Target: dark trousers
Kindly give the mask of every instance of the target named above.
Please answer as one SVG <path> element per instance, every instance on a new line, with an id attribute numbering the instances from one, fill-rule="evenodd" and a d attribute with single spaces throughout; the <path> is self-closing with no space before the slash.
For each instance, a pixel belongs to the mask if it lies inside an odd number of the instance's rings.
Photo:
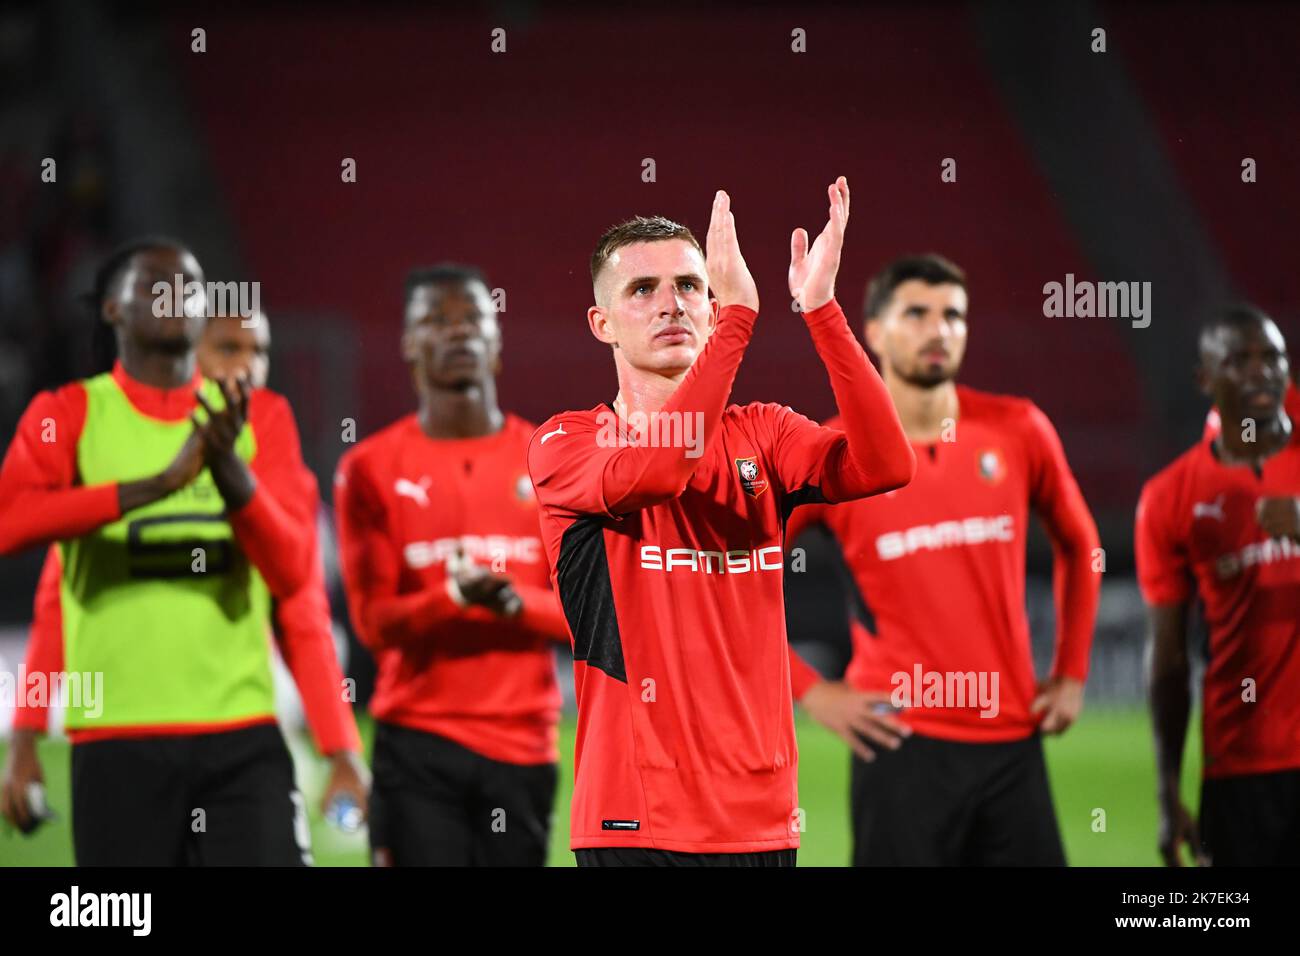
<path id="1" fill-rule="evenodd" d="M 373 787 L 370 810 L 370 835 L 373 864 L 404 866 L 541 866 L 545 865 L 558 772 L 556 764 L 518 765 L 492 760 L 441 736 L 377 721 L 373 754 Z"/>
<path id="2" fill-rule="evenodd" d="M 295 786 L 292 761 L 279 729 L 273 723 L 229 731 L 191 735 L 103 740 L 74 744 L 72 751 L 72 823 L 75 860 L 80 866 L 178 866 L 185 865 L 298 866 L 311 864 L 310 839 L 304 803 Z"/>
<path id="3" fill-rule="evenodd" d="M 574 850 L 578 867 L 633 867 L 637 866 L 658 867 L 792 867 L 796 865 L 796 849 L 741 853 L 687 853 L 644 848 L 586 848 Z"/>
<path id="4" fill-rule="evenodd" d="M 1064 866 L 1065 860 L 1050 794 L 1040 737 L 1036 734 L 1022 740 L 994 743 L 964 743 L 912 735 L 895 751 L 878 750 L 876 760 L 869 763 L 852 756 L 851 808 L 854 837 L 853 864 L 862 866 Z"/>
<path id="5" fill-rule="evenodd" d="M 1203 844 L 1214 866 L 1294 866 L 1300 864 L 1300 769 L 1265 773 L 1239 775 L 1203 780 L 1200 815 L 1200 833 Z"/>

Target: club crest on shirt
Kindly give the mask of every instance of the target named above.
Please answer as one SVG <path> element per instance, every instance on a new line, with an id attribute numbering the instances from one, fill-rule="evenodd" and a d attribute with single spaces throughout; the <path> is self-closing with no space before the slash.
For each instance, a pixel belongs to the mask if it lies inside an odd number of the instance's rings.
<path id="1" fill-rule="evenodd" d="M 761 476 L 761 471 L 755 455 L 751 457 L 735 459 L 739 480 L 744 491 L 752 497 L 757 497 L 767 490 L 769 482 Z"/>
<path id="2" fill-rule="evenodd" d="M 535 495 L 532 483 L 528 475 L 522 475 L 517 478 L 515 485 L 515 492 L 517 497 L 520 502 L 530 502 L 534 499 Z"/>
<path id="3" fill-rule="evenodd" d="M 1005 476 L 1006 472 L 1005 462 L 1000 452 L 995 449 L 986 449 L 978 452 L 977 461 L 978 471 L 981 478 L 991 484 L 999 484 Z"/>

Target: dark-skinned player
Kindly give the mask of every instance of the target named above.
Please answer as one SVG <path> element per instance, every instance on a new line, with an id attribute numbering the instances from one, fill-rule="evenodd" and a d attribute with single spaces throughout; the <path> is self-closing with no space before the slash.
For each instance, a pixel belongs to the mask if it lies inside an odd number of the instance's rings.
<path id="1" fill-rule="evenodd" d="M 401 353 L 410 367 L 418 409 L 358 444 L 339 464 L 334 494 L 344 578 L 353 625 L 377 658 L 378 674 L 371 710 L 376 719 L 370 835 L 375 865 L 541 865 L 545 862 L 557 771 L 557 731 L 560 703 L 554 660 L 555 642 L 569 640 L 558 604 L 549 588 L 546 559 L 538 531 L 537 506 L 527 474 L 526 448 L 534 427 L 498 405 L 496 383 L 502 347 L 500 325 L 487 285 L 477 269 L 448 265 L 413 271 L 407 278 Z"/>
<path id="2" fill-rule="evenodd" d="M 310 579 L 291 597 L 273 602 L 274 630 L 282 656 L 297 685 L 318 750 L 330 760 L 330 774 L 320 803 L 324 809 L 339 795 L 345 795 L 364 813 L 367 804 L 368 772 L 360 755 L 360 743 L 352 711 L 341 691 L 342 677 L 332 643 L 331 623 L 320 558 L 317 554 L 312 561 Z M 247 374 L 252 389 L 265 388 L 269 372 L 270 324 L 264 312 L 251 316 L 209 315 L 196 351 L 199 368 L 207 378 L 218 381 Z M 43 698 L 15 711 L 15 735 L 0 782 L 0 806 L 9 820 L 21 829 L 29 825 L 33 809 L 27 803 L 28 784 L 44 780 L 36 749 L 36 738 L 47 731 L 48 711 Z M 65 672 L 60 596 L 62 572 L 57 545 L 50 547 L 38 584 L 24 673 L 48 675 Z"/>
<path id="3" fill-rule="evenodd" d="M 1196 863 L 1217 865 L 1295 865 L 1300 856 L 1300 439 L 1286 405 L 1290 380 L 1285 339 L 1273 321 L 1257 308 L 1243 304 L 1221 310 L 1201 329 L 1198 386 L 1212 399 L 1223 427 L 1210 427 L 1200 442 L 1147 482 L 1139 501 L 1135 534 L 1139 581 L 1150 619 L 1149 690 L 1157 757 L 1160 852 L 1168 866 L 1185 864 L 1184 846 Z M 1200 600 L 1208 633 L 1202 697 L 1203 774 L 1199 824 L 1180 799 L 1182 760 L 1191 705 L 1188 623 L 1193 603 Z"/>
<path id="4" fill-rule="evenodd" d="M 272 597 L 289 598 L 310 579 L 316 487 L 301 458 L 294 417 L 284 399 L 239 377 L 218 382 L 202 377 L 194 351 L 207 319 L 202 269 L 191 251 L 172 239 L 147 238 L 124 245 L 96 273 L 95 302 L 116 336 L 119 359 L 112 371 L 37 395 L 24 414 L 0 471 L 0 554 L 58 542 L 61 571 L 60 600 L 67 671 L 102 674 L 103 700 L 95 706 L 68 707 L 65 723 L 72 743 L 72 827 L 78 865 L 295 864 L 310 862 L 307 827 L 289 753 L 275 724 L 268 633 Z M 179 279 L 187 289 L 182 303 L 165 290 Z"/>

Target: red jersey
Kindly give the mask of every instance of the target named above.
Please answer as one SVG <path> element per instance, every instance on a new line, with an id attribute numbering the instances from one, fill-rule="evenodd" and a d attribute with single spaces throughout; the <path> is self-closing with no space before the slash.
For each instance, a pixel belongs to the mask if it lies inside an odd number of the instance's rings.
<path id="1" fill-rule="evenodd" d="M 381 720 L 446 737 L 491 759 L 520 765 L 557 761 L 557 728 L 561 699 L 555 677 L 553 640 L 568 640 L 557 604 L 551 591 L 538 529 L 537 505 L 525 465 L 526 445 L 534 426 L 510 414 L 499 432 L 483 438 L 441 440 L 427 437 L 413 413 L 360 443 L 341 459 L 334 484 L 342 572 L 354 627 L 376 656 L 378 676 L 370 711 Z M 504 618 L 481 606 L 462 606 L 448 588 L 447 561 L 459 552 L 509 578 L 523 605 L 514 618 Z"/>
<path id="2" fill-rule="evenodd" d="M 807 500 L 845 500 L 906 483 L 911 457 L 888 396 L 834 300 L 805 316 L 845 416 L 848 432 L 823 428 L 782 405 L 725 405 L 757 313 L 738 305 L 724 308 L 711 339 L 661 412 L 661 422 L 700 421 L 704 432 L 693 447 L 654 444 L 645 429 L 629 433 L 608 405 L 554 416 L 537 430 L 530 447 L 529 466 L 542 508 L 542 536 L 573 641 L 578 709 L 571 847 L 646 847 L 679 852 L 753 852 L 798 847 L 797 753 L 792 714 L 783 600 L 783 525 L 792 508 Z"/>
<path id="3" fill-rule="evenodd" d="M 982 742 L 1021 739 L 1033 733 L 1041 717 L 1029 711 L 1037 690 L 1025 602 L 1026 533 L 1031 508 L 1043 523 L 1053 544 L 1058 643 L 1052 673 L 1084 680 L 1099 597 L 1098 533 L 1050 421 L 1031 401 L 957 387 L 959 414 L 952 441 L 912 444 L 918 461 L 916 477 L 907 487 L 867 501 L 797 510 L 790 526 L 790 541 L 809 523 L 822 522 L 838 539 L 851 574 L 875 617 L 877 635 L 855 628 L 853 655 L 844 680 L 861 690 L 889 692 L 908 706 L 900 718 L 919 734 L 948 740 Z M 792 653 L 797 697 L 820 678 Z"/>
<path id="4" fill-rule="evenodd" d="M 1182 603 L 1200 595 L 1209 632 L 1208 659 L 1203 688 L 1204 776 L 1212 778 L 1300 767 L 1300 545 L 1288 539 L 1269 539 L 1255 518 L 1256 501 L 1264 497 L 1300 495 L 1300 430 L 1294 430 L 1288 446 L 1265 461 L 1259 476 L 1249 467 L 1220 464 L 1209 440 L 1203 440 L 1146 483 L 1139 501 L 1135 534 L 1139 582 L 1145 600 L 1153 605 Z"/>

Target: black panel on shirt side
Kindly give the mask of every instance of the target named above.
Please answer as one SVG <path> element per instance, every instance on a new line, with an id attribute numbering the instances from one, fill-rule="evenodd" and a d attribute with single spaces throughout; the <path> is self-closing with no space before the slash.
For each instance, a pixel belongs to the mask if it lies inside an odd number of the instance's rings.
<path id="1" fill-rule="evenodd" d="M 625 684 L 627 679 L 603 533 L 603 520 L 597 517 L 583 517 L 574 521 L 563 533 L 557 567 L 559 598 L 574 639 L 574 659 L 583 661 Z"/>
<path id="2" fill-rule="evenodd" d="M 781 520 L 783 531 L 794 508 L 801 505 L 810 504 L 822 504 L 827 502 L 819 486 L 809 485 L 797 490 L 788 492 L 784 496 L 781 511 Z"/>

